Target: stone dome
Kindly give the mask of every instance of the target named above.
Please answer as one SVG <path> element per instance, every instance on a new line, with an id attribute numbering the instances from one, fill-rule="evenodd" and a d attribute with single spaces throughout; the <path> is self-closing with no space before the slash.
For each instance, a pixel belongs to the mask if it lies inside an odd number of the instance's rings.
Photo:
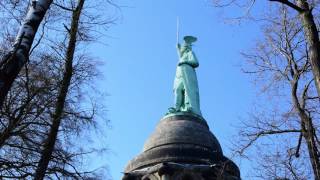
<path id="1" fill-rule="evenodd" d="M 208 165 L 218 163 L 226 159 L 223 155 L 221 147 L 216 137 L 211 133 L 205 120 L 199 116 L 194 114 L 183 112 L 168 115 L 161 119 L 152 135 L 148 139 L 145 144 L 142 153 L 128 163 L 127 167 L 125 168 L 125 172 L 129 172 L 160 163 L 171 162 L 193 164 L 204 164 Z"/>

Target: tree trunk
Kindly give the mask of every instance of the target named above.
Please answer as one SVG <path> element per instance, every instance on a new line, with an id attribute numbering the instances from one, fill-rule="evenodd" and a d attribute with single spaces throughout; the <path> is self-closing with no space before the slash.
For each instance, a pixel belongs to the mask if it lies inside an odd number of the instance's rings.
<path id="1" fill-rule="evenodd" d="M 292 100 L 295 107 L 300 118 L 301 124 L 302 134 L 307 143 L 308 153 L 310 157 L 310 161 L 312 166 L 315 178 L 315 180 L 320 180 L 320 164 L 318 152 L 316 145 L 315 136 L 315 132 L 313 127 L 312 120 L 311 118 L 301 106 L 298 99 L 297 94 L 298 81 L 296 77 L 291 83 L 292 90 L 291 91 Z"/>
<path id="2" fill-rule="evenodd" d="M 313 168 L 315 179 L 316 180 L 320 180 L 320 164 L 318 152 L 316 144 L 315 136 L 316 136 L 312 122 L 312 118 L 308 118 L 304 120 L 303 125 L 304 126 L 305 126 L 302 132 L 307 144 L 309 156 L 310 156 L 311 162 Z"/>
<path id="3" fill-rule="evenodd" d="M 13 82 L 17 76 L 23 66 L 27 61 L 29 57 L 29 52 L 31 48 L 34 38 L 39 26 L 51 4 L 53 0 L 38 0 L 36 1 L 32 1 L 32 6 L 31 4 L 25 19 L 19 30 L 15 43 L 11 51 L 2 58 L 0 62 L 0 109 L 7 94 L 10 89 Z"/>
<path id="4" fill-rule="evenodd" d="M 0 149 L 2 148 L 8 138 L 9 139 L 11 136 L 12 130 L 15 129 L 16 125 L 17 127 L 18 119 L 15 118 L 15 119 L 10 122 L 9 123 L 8 127 L 7 128 L 6 127 L 4 131 L 0 133 Z"/>
<path id="5" fill-rule="evenodd" d="M 319 96 L 320 96 L 320 45 L 318 31 L 314 19 L 312 12 L 307 1 L 305 0 L 296 0 L 297 6 L 304 10 L 299 12 L 300 17 L 304 30 L 305 38 L 308 44 L 309 48 L 309 60 L 312 67 L 316 88 Z M 316 180 L 320 180 L 320 163 L 317 149 L 315 141 L 315 134 L 311 118 L 305 118 L 302 123 L 305 127 L 303 135 L 307 143 L 308 149 L 309 154 L 314 173 Z"/>
<path id="6" fill-rule="evenodd" d="M 312 9 L 310 9 L 308 2 L 304 0 L 296 0 L 296 3 L 298 7 L 302 9 L 302 11 L 299 11 L 300 18 L 304 29 L 305 38 L 308 44 L 309 48 L 309 60 L 312 67 L 315 83 L 317 90 L 318 96 L 320 96 L 320 45 L 318 32 L 317 27 L 315 23 L 314 18 L 312 13 Z"/>
<path id="7" fill-rule="evenodd" d="M 66 55 L 65 69 L 62 82 L 61 87 L 57 101 L 54 115 L 53 120 L 50 131 L 46 140 L 44 144 L 44 148 L 41 154 L 41 158 L 38 165 L 34 179 L 37 180 L 42 180 L 45 176 L 46 171 L 52 155 L 57 138 L 58 132 L 60 125 L 64 108 L 65 102 L 70 84 L 73 72 L 73 65 L 72 67 L 74 55 L 76 45 L 79 22 L 80 17 L 83 6 L 85 0 L 79 0 L 76 8 L 73 12 L 72 17 L 72 21 L 70 31 L 70 37 L 67 50 Z"/>

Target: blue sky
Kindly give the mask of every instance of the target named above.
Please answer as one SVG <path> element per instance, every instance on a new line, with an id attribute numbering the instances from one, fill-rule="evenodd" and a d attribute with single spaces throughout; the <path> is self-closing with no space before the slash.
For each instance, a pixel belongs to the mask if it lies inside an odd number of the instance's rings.
<path id="1" fill-rule="evenodd" d="M 225 154 L 229 157 L 230 153 L 229 147 L 231 138 L 237 131 L 230 125 L 239 123 L 239 117 L 245 117 L 250 108 L 256 94 L 249 78 L 241 72 L 239 65 L 243 60 L 240 54 L 241 50 L 246 50 L 253 46 L 259 32 L 259 28 L 251 23 L 242 25 L 232 25 L 224 23 L 221 10 L 211 7 L 210 1 L 200 0 L 174 0 L 165 2 L 160 0 L 117 0 L 115 3 L 121 6 L 121 19 L 107 32 L 108 36 L 102 40 L 109 46 L 98 45 L 94 47 L 94 54 L 104 61 L 105 65 L 101 68 L 104 78 L 99 81 L 99 88 L 110 95 L 104 99 L 108 110 L 106 119 L 110 120 L 111 129 L 105 129 L 106 138 L 105 143 L 109 146 L 109 151 L 104 158 L 96 157 L 98 162 L 108 164 L 113 179 L 121 179 L 123 170 L 128 161 L 140 153 L 145 141 L 154 129 L 157 123 L 173 104 L 173 93 L 172 89 L 177 61 L 177 55 L 175 47 L 176 41 L 176 20 L 178 15 L 180 20 L 180 42 L 183 35 L 192 35 L 198 37 L 198 41 L 194 44 L 194 50 L 200 62 L 200 66 L 197 70 L 200 92 L 201 110 L 211 129 L 220 142 Z M 243 178 L 248 171 L 249 167 L 239 163 Z"/>

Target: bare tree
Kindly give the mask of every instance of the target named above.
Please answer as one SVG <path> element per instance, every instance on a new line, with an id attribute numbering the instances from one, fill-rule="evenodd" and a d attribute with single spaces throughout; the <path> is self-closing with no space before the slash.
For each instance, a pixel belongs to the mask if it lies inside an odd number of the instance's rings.
<path id="1" fill-rule="evenodd" d="M 76 46 L 80 15 L 84 5 L 85 0 L 79 0 L 78 4 L 73 11 L 72 16 L 72 21 L 69 33 L 69 41 L 66 53 L 65 60 L 65 66 L 64 73 L 58 97 L 56 104 L 55 111 L 53 115 L 52 124 L 47 139 L 44 143 L 45 143 L 44 148 L 41 154 L 41 158 L 39 162 L 35 177 L 36 180 L 40 180 L 44 178 L 46 171 L 54 149 L 57 136 L 59 128 L 61 123 L 62 115 L 64 110 L 65 102 L 70 84 L 73 72 L 73 60 Z"/>
<path id="2" fill-rule="evenodd" d="M 213 2 L 220 7 L 227 7 L 235 5 L 245 9 L 246 16 L 255 19 L 259 19 L 259 17 L 251 16 L 251 10 L 257 2 L 265 6 L 269 1 L 272 4 L 279 3 L 283 6 L 286 6 L 291 13 L 295 13 L 299 18 L 294 19 L 299 27 L 301 27 L 303 31 L 303 40 L 307 45 L 306 56 L 309 64 L 312 70 L 313 81 L 309 80 L 310 84 L 306 85 L 305 89 L 301 92 L 308 92 L 311 87 L 312 89 L 311 83 L 314 83 L 318 95 L 314 97 L 319 101 L 318 97 L 320 94 L 320 45 L 317 25 L 313 10 L 319 8 L 319 2 L 311 0 L 281 0 L 255 1 L 256 0 L 240 1 L 236 0 L 226 1 L 217 0 Z M 286 87 L 291 89 L 291 98 L 295 109 L 301 121 L 301 135 L 306 140 L 309 154 L 314 173 L 316 179 L 320 179 L 320 162 L 317 147 L 316 133 L 317 127 L 314 126 L 314 123 L 317 119 L 306 109 L 306 105 L 309 100 L 304 93 L 300 94 L 299 89 L 301 84 L 300 80 L 303 73 L 299 66 L 296 65 L 295 60 L 300 58 L 293 57 L 297 55 L 290 49 L 294 48 L 296 44 L 289 39 L 282 38 L 284 39 L 279 39 L 278 42 L 286 41 L 290 51 L 283 51 L 280 47 L 274 46 L 277 47 L 274 51 L 285 56 L 289 61 L 287 62 L 296 66 L 288 68 L 291 72 L 290 87 Z M 272 19 L 267 18 L 267 22 Z M 281 70 L 277 70 L 280 74 Z M 270 69 L 270 66 L 265 68 Z M 265 69 L 260 71 L 266 71 Z M 247 56 L 249 58 L 253 57 Z M 276 51 L 277 49 L 281 50 Z"/>
<path id="3" fill-rule="evenodd" d="M 239 144 L 236 144 L 236 153 L 243 155 L 254 146 L 264 146 L 267 151 L 264 157 L 270 156 L 274 153 L 273 150 L 278 146 L 282 150 L 281 154 L 285 160 L 285 171 L 292 179 L 307 179 L 305 174 L 296 172 L 301 171 L 301 166 L 293 165 L 294 163 L 307 164 L 303 161 L 309 161 L 311 165 L 315 179 L 319 179 L 319 146 L 317 130 L 318 126 L 319 110 L 318 96 L 313 89 L 316 89 L 313 84 L 314 78 L 311 65 L 309 48 L 303 32 L 303 25 L 298 22 L 296 16 L 288 12 L 287 8 L 281 6 L 280 11 L 272 13 L 280 14 L 280 17 L 272 17 L 268 18 L 268 22 L 264 27 L 264 37 L 263 41 L 258 42 L 255 49 L 249 53 L 243 53 L 248 63 L 245 72 L 254 76 L 259 84 L 262 88 L 262 92 L 266 93 L 268 98 L 264 99 L 261 109 L 261 114 L 254 110 L 249 121 L 244 121 L 239 131 Z M 276 161 L 267 161 L 263 160 L 265 167 L 275 165 Z M 305 151 L 307 155 L 303 157 L 300 156 L 301 151 Z M 277 140 L 281 142 L 276 146 L 272 146 L 269 144 L 276 144 Z M 263 154 L 260 150 L 259 155 Z M 276 176 L 273 178 L 281 178 Z"/>
<path id="4" fill-rule="evenodd" d="M 42 147 L 40 148 L 46 140 L 51 124 L 50 120 L 53 115 L 62 75 L 60 73 L 64 68 L 57 63 L 59 59 L 51 54 L 48 56 L 44 54 L 40 61 L 29 60 L 28 68 L 30 71 L 28 79 L 25 75 L 25 69 L 22 70 L 20 75 L 13 85 L 13 90 L 9 92 L 3 107 L 1 110 L 0 129 L 1 135 L 5 132 L 7 134 L 0 149 L 0 178 L 32 178 L 36 169 L 36 165 L 39 161 Z M 63 118 L 64 122 L 59 129 L 59 136 L 56 141 L 54 150 L 50 158 L 51 163 L 46 172 L 46 177 L 71 177 L 77 179 L 93 176 L 96 172 L 91 170 L 84 170 L 80 168 L 81 162 L 80 160 L 91 153 L 99 153 L 93 147 L 84 148 L 82 144 L 74 144 L 73 140 L 78 138 L 82 139 L 80 135 L 83 131 L 86 132 L 86 139 L 88 139 L 88 131 L 94 127 L 96 118 L 96 107 L 95 103 L 91 109 L 87 103 L 85 109 L 79 105 L 86 99 L 81 98 L 77 100 L 72 96 L 79 96 L 82 92 L 76 93 L 77 89 L 73 87 L 72 92 L 67 101 L 67 105 L 64 109 Z M 74 63 L 74 69 L 75 75 L 71 86 L 76 86 L 84 87 L 80 81 L 86 81 L 91 80 L 91 76 L 95 76 L 94 69 L 95 64 L 91 63 L 92 59 L 85 59 L 80 55 L 80 59 L 76 58 L 78 62 Z M 8 126 L 13 123 L 15 126 Z M 27 96 L 28 91 L 31 96 Z"/>
<path id="5" fill-rule="evenodd" d="M 30 60 L 24 66 L 4 102 L 0 118 L 0 178 L 30 178 L 35 176 L 35 172 L 39 169 L 37 164 L 45 159 L 49 161 L 45 168 L 44 174 L 46 178 L 53 179 L 65 178 L 69 177 L 75 179 L 98 178 L 100 174 L 95 170 L 89 170 L 82 167 L 82 159 L 93 153 L 99 153 L 101 149 L 97 149 L 79 144 L 75 140 L 85 134 L 87 140 L 90 130 L 96 129 L 97 113 L 103 108 L 97 107 L 99 102 L 91 101 L 94 92 L 86 92 L 95 77 L 98 73 L 95 62 L 84 50 L 84 44 L 96 40 L 92 33 L 97 33 L 97 29 L 109 24 L 110 20 L 99 20 L 107 16 L 96 17 L 97 13 L 91 14 L 90 8 L 96 8 L 96 4 L 92 3 L 87 5 L 86 10 L 78 23 L 76 30 L 72 29 L 75 24 L 70 22 L 77 9 L 77 1 L 61 1 L 57 0 L 50 9 L 40 31 L 31 52 Z M 60 111 L 58 129 L 54 129 L 54 118 L 59 104 Z M 52 151 L 46 157 L 43 150 L 48 148 L 48 138 L 53 141 Z M 56 100 L 62 97 L 62 87 L 66 90 L 63 105 Z M 52 129 L 58 131 L 56 137 L 52 138 Z M 64 81 L 69 81 L 69 86 L 62 86 Z M 3 42 L 4 48 L 11 43 Z M 10 7 L 7 12 L 12 16 Z M 20 18 L 16 15 L 18 24 Z M 13 39 L 5 37 L 6 41 Z M 100 9 L 104 4 L 99 3 Z M 66 74 L 70 75 L 71 71 L 71 76 L 66 78 Z"/>
<path id="6" fill-rule="evenodd" d="M 32 0 L 32 4 L 31 4 L 28 12 L 23 23 L 20 28 L 14 44 L 11 50 L 1 59 L 0 66 L 0 109 L 2 105 L 4 100 L 4 99 L 8 92 L 14 80 L 24 65 L 28 60 L 31 47 L 37 31 L 39 26 L 51 4 L 53 0 Z"/>

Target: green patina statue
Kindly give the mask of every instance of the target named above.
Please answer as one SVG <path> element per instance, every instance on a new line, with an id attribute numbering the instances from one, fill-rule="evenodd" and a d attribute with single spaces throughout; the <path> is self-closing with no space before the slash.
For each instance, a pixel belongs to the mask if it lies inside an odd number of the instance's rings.
<path id="1" fill-rule="evenodd" d="M 188 112 L 196 114 L 201 116 L 199 97 L 199 93 L 198 84 L 195 68 L 197 68 L 199 65 L 198 61 L 192 49 L 192 43 L 198 39 L 192 36 L 184 36 L 184 44 L 181 46 L 178 42 L 177 46 L 179 58 L 178 66 L 177 66 L 175 79 L 174 82 L 175 105 L 173 108 L 169 108 L 169 113 L 182 112 Z"/>

